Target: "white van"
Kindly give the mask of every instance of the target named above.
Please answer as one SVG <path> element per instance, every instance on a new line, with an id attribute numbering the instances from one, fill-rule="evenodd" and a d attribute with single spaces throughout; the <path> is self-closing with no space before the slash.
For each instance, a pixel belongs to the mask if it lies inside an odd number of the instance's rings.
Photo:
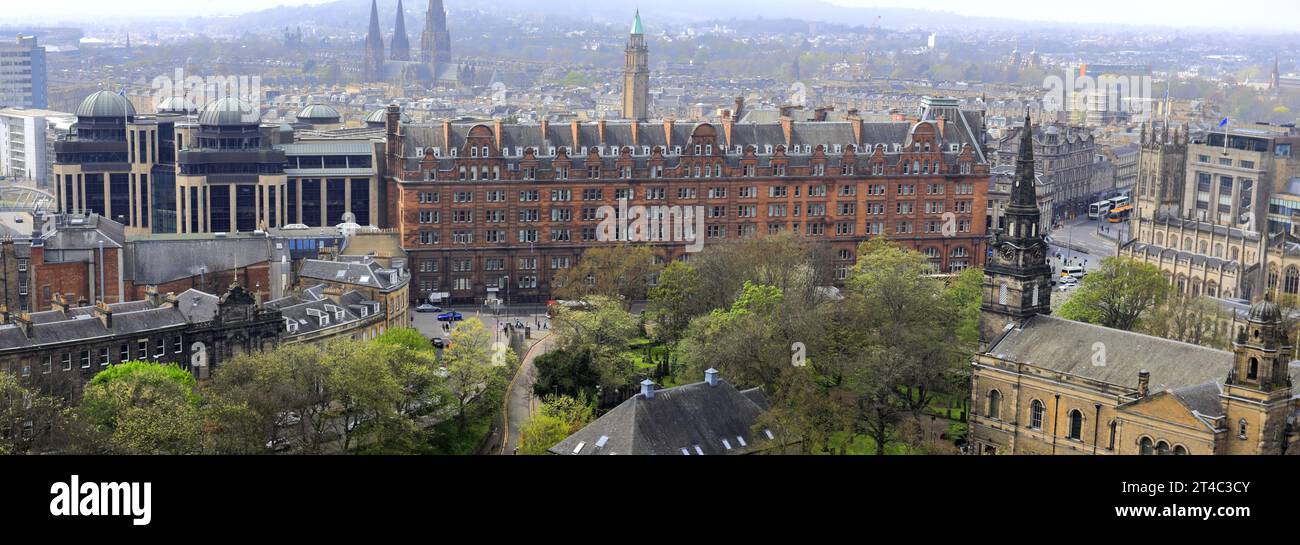
<path id="1" fill-rule="evenodd" d="M 1062 276 L 1070 276 L 1078 279 L 1082 279 L 1086 273 L 1082 266 L 1073 265 L 1061 267 L 1060 272 Z"/>

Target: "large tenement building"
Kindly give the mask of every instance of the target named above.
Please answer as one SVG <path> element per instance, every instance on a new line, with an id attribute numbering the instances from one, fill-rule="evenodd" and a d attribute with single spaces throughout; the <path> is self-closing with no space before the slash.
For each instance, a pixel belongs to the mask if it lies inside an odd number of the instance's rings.
<path id="1" fill-rule="evenodd" d="M 397 106 L 388 110 L 387 155 L 389 218 L 395 218 L 413 270 L 412 297 L 447 292 L 453 301 L 479 301 L 496 290 L 508 291 L 511 301 L 546 300 L 554 272 L 574 265 L 586 248 L 607 244 L 598 234 L 602 206 L 698 206 L 704 217 L 705 244 L 785 232 L 828 242 L 836 251 L 835 271 L 842 280 L 854 260 L 858 243 L 882 235 L 926 254 L 941 272 L 982 265 L 986 248 L 985 203 L 990 168 L 982 150 L 979 113 L 959 110 L 954 99 L 926 98 L 913 116 L 893 122 L 866 122 L 852 110 L 843 121 L 795 121 L 786 116 L 774 123 L 738 123 L 741 112 L 725 112 L 721 123 L 680 123 L 669 120 L 549 124 L 463 123 L 401 124 Z M 685 254 L 684 242 L 656 242 L 667 260 Z"/>

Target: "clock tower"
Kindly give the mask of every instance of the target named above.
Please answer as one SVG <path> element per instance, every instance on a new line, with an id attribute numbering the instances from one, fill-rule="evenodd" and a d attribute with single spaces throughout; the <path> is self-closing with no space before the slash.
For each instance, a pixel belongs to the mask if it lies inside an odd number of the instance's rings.
<path id="1" fill-rule="evenodd" d="M 986 261 L 982 291 L 980 330 L 981 349 L 985 348 L 1003 332 L 1008 325 L 1019 325 L 1035 314 L 1049 314 L 1052 270 L 1048 262 L 1048 248 L 1040 228 L 1040 214 L 1036 197 L 1032 126 L 1027 113 L 1019 145 L 1015 176 L 1008 205 L 1004 214 L 1006 228 L 996 232 L 991 248 L 991 255 Z"/>

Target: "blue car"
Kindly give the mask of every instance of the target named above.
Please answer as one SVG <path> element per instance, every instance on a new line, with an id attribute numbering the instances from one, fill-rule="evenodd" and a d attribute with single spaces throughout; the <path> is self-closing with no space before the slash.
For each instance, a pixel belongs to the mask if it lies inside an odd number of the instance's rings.
<path id="1" fill-rule="evenodd" d="M 444 313 L 437 315 L 437 320 L 442 321 L 459 321 L 465 319 L 461 313 L 454 311 L 450 312 Z"/>

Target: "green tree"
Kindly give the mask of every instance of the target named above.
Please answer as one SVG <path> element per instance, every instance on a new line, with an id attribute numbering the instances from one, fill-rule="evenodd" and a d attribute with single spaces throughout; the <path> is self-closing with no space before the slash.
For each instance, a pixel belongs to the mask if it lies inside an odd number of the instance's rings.
<path id="1" fill-rule="evenodd" d="M 402 390 L 388 361 L 397 347 L 380 343 L 366 343 L 349 340 L 338 340 L 330 343 L 322 353 L 327 372 L 324 388 L 331 393 L 333 399 L 332 414 L 342 422 L 342 448 L 345 452 L 350 450 L 358 438 L 363 438 L 375 430 L 377 424 L 392 417 L 402 397 Z"/>
<path id="2" fill-rule="evenodd" d="M 626 352 L 628 345 L 638 332 L 638 321 L 624 307 L 621 300 L 606 296 L 593 296 L 587 299 L 590 304 L 586 309 L 562 309 L 552 320 L 558 341 L 558 347 L 563 353 L 587 358 L 589 367 L 599 375 L 599 385 L 609 388 L 617 388 L 627 384 L 635 372 L 634 364 Z M 583 390 L 596 384 L 578 386 Z"/>
<path id="3" fill-rule="evenodd" d="M 673 343 L 681 339 L 691 320 L 702 311 L 698 302 L 698 292 L 700 285 L 699 273 L 690 265 L 681 261 L 673 261 L 660 272 L 656 285 L 649 290 L 649 298 L 648 313 L 653 324 L 653 335 L 656 340 L 667 343 Z"/>
<path id="4" fill-rule="evenodd" d="M 622 244 L 613 246 L 604 246 L 586 250 L 574 266 L 558 271 L 553 277 L 553 291 L 557 299 L 586 300 L 593 296 L 601 296 L 619 299 L 625 307 L 633 301 L 646 299 L 651 279 L 656 275 L 661 267 L 655 263 L 655 251 L 652 246 L 644 244 Z"/>
<path id="5" fill-rule="evenodd" d="M 240 452 L 264 450 L 267 443 L 282 437 L 301 445 L 307 452 L 317 452 L 329 433 L 329 417 L 325 415 L 330 393 L 318 386 L 323 385 L 326 373 L 321 352 L 317 346 L 308 344 L 286 344 L 269 351 L 244 354 L 225 362 L 217 369 L 205 390 L 210 405 L 217 411 L 249 411 L 247 426 L 227 426 L 223 421 L 216 431 L 225 435 L 219 442 L 226 448 Z"/>
<path id="6" fill-rule="evenodd" d="M 457 429 L 461 434 L 465 431 L 471 404 L 487 393 L 500 390 L 505 382 L 505 376 L 517 363 L 517 356 L 502 344 L 492 344 L 490 335 L 478 320 L 468 320 L 460 323 L 450 336 L 451 346 L 443 351 L 441 362 L 445 369 L 444 385 L 457 421 Z"/>
<path id="7" fill-rule="evenodd" d="M 13 373 L 0 372 L 0 430 L 7 430 L 7 433 L 0 433 L 0 454 L 15 454 L 38 453 L 62 448 L 65 444 L 71 413 L 60 399 L 42 394 L 38 391 L 24 387 Z"/>
<path id="8" fill-rule="evenodd" d="M 1123 257 L 1107 257 L 1102 260 L 1101 267 L 1085 276 L 1075 294 L 1061 306 L 1060 314 L 1063 318 L 1093 323 L 1107 327 L 1131 331 L 1136 329 L 1144 316 L 1165 300 L 1171 291 L 1170 285 L 1155 266 Z"/>
<path id="9" fill-rule="evenodd" d="M 93 451 L 124 454 L 193 454 L 201 451 L 203 421 L 193 376 L 176 366 L 140 361 L 132 361 L 119 364 L 99 373 L 86 384 L 78 414 L 85 427 L 88 445 Z"/>
<path id="10" fill-rule="evenodd" d="M 568 437 L 568 424 L 559 418 L 544 413 L 536 412 L 520 427 L 520 437 L 518 445 L 518 454 L 527 455 L 540 455 L 547 454 L 549 448 Z"/>

